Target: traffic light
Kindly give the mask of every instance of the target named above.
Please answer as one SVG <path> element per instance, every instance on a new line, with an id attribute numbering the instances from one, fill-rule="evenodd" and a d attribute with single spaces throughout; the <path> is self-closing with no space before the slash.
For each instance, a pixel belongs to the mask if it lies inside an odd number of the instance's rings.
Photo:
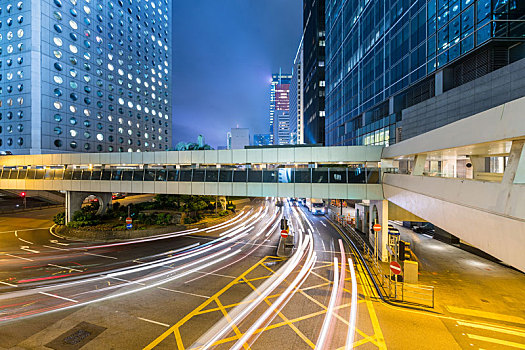
<path id="1" fill-rule="evenodd" d="M 20 197 L 25 198 L 26 196 L 26 192 L 21 192 L 20 195 Z"/>

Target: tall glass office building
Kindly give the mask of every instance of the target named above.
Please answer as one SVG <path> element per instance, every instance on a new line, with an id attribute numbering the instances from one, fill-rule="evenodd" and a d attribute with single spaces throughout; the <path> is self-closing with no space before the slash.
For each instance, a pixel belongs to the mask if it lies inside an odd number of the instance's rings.
<path id="1" fill-rule="evenodd" d="M 516 0 L 326 0 L 327 59 L 326 79 L 327 88 L 326 143 L 330 145 L 392 144 L 402 139 L 403 110 L 473 80 L 525 57 L 525 49 L 522 43 L 525 39 L 525 1 Z"/>
<path id="2" fill-rule="evenodd" d="M 273 145 L 285 145 L 290 143 L 290 86 L 292 78 L 292 74 L 283 74 L 281 72 L 278 74 L 273 74 L 270 89 L 270 129 L 271 141 Z"/>
<path id="3" fill-rule="evenodd" d="M 121 152 L 165 150 L 171 145 L 171 64 L 171 0 L 33 0 L 15 1 L 0 1 L 0 150 L 8 150 L 16 154 L 72 152 Z"/>

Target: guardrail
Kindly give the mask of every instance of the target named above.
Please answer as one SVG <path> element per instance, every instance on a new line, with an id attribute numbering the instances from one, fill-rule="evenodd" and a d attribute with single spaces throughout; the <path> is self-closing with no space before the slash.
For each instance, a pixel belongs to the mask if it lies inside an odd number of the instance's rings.
<path id="1" fill-rule="evenodd" d="M 31 211 L 36 210 L 40 210 L 53 208 L 57 208 L 64 207 L 64 204 L 61 204 L 57 205 L 42 205 L 33 207 L 23 208 L 12 209 L 0 210 L 0 214 L 9 214 L 21 212 Z"/>
<path id="2" fill-rule="evenodd" d="M 388 297 L 392 300 L 414 304 L 432 308 L 435 306 L 435 291 L 433 286 L 431 286 L 392 281 L 390 277 L 384 273 L 379 261 L 375 257 L 373 250 L 367 245 L 365 241 L 344 218 L 337 214 L 330 212 L 329 217 L 334 221 L 341 225 L 354 241 L 357 247 L 362 247 L 363 256 L 371 268 L 371 272 L 375 275 L 375 279 L 387 294 Z"/>
<path id="3" fill-rule="evenodd" d="M 390 281 L 388 290 L 390 298 L 393 300 L 434 308 L 435 304 L 435 290 L 433 286 L 411 284 L 402 282 L 398 282 Z"/>

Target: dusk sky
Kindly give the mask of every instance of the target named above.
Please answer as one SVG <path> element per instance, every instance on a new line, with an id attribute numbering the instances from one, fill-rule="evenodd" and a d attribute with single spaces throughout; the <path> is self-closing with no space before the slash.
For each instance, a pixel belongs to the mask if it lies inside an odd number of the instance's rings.
<path id="1" fill-rule="evenodd" d="M 194 0 L 194 1 L 173 1 L 173 66 L 173 143 L 196 141 L 198 135 L 203 134 L 206 142 L 215 148 L 226 143 L 226 134 L 229 129 L 236 126 L 249 128 L 251 135 L 255 133 L 267 133 L 269 129 L 269 85 L 272 72 L 278 72 L 280 67 L 286 72 L 291 72 L 293 62 L 302 32 L 302 0 Z"/>

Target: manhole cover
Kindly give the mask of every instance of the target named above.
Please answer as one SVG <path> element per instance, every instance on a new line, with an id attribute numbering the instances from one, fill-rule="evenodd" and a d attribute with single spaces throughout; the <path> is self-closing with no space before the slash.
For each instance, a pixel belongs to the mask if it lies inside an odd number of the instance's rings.
<path id="1" fill-rule="evenodd" d="M 103 332 L 106 328 L 89 323 L 85 322 L 82 322 L 70 330 L 64 333 L 49 343 L 44 346 L 56 350 L 76 350 L 81 348 L 96 337 Z"/>

